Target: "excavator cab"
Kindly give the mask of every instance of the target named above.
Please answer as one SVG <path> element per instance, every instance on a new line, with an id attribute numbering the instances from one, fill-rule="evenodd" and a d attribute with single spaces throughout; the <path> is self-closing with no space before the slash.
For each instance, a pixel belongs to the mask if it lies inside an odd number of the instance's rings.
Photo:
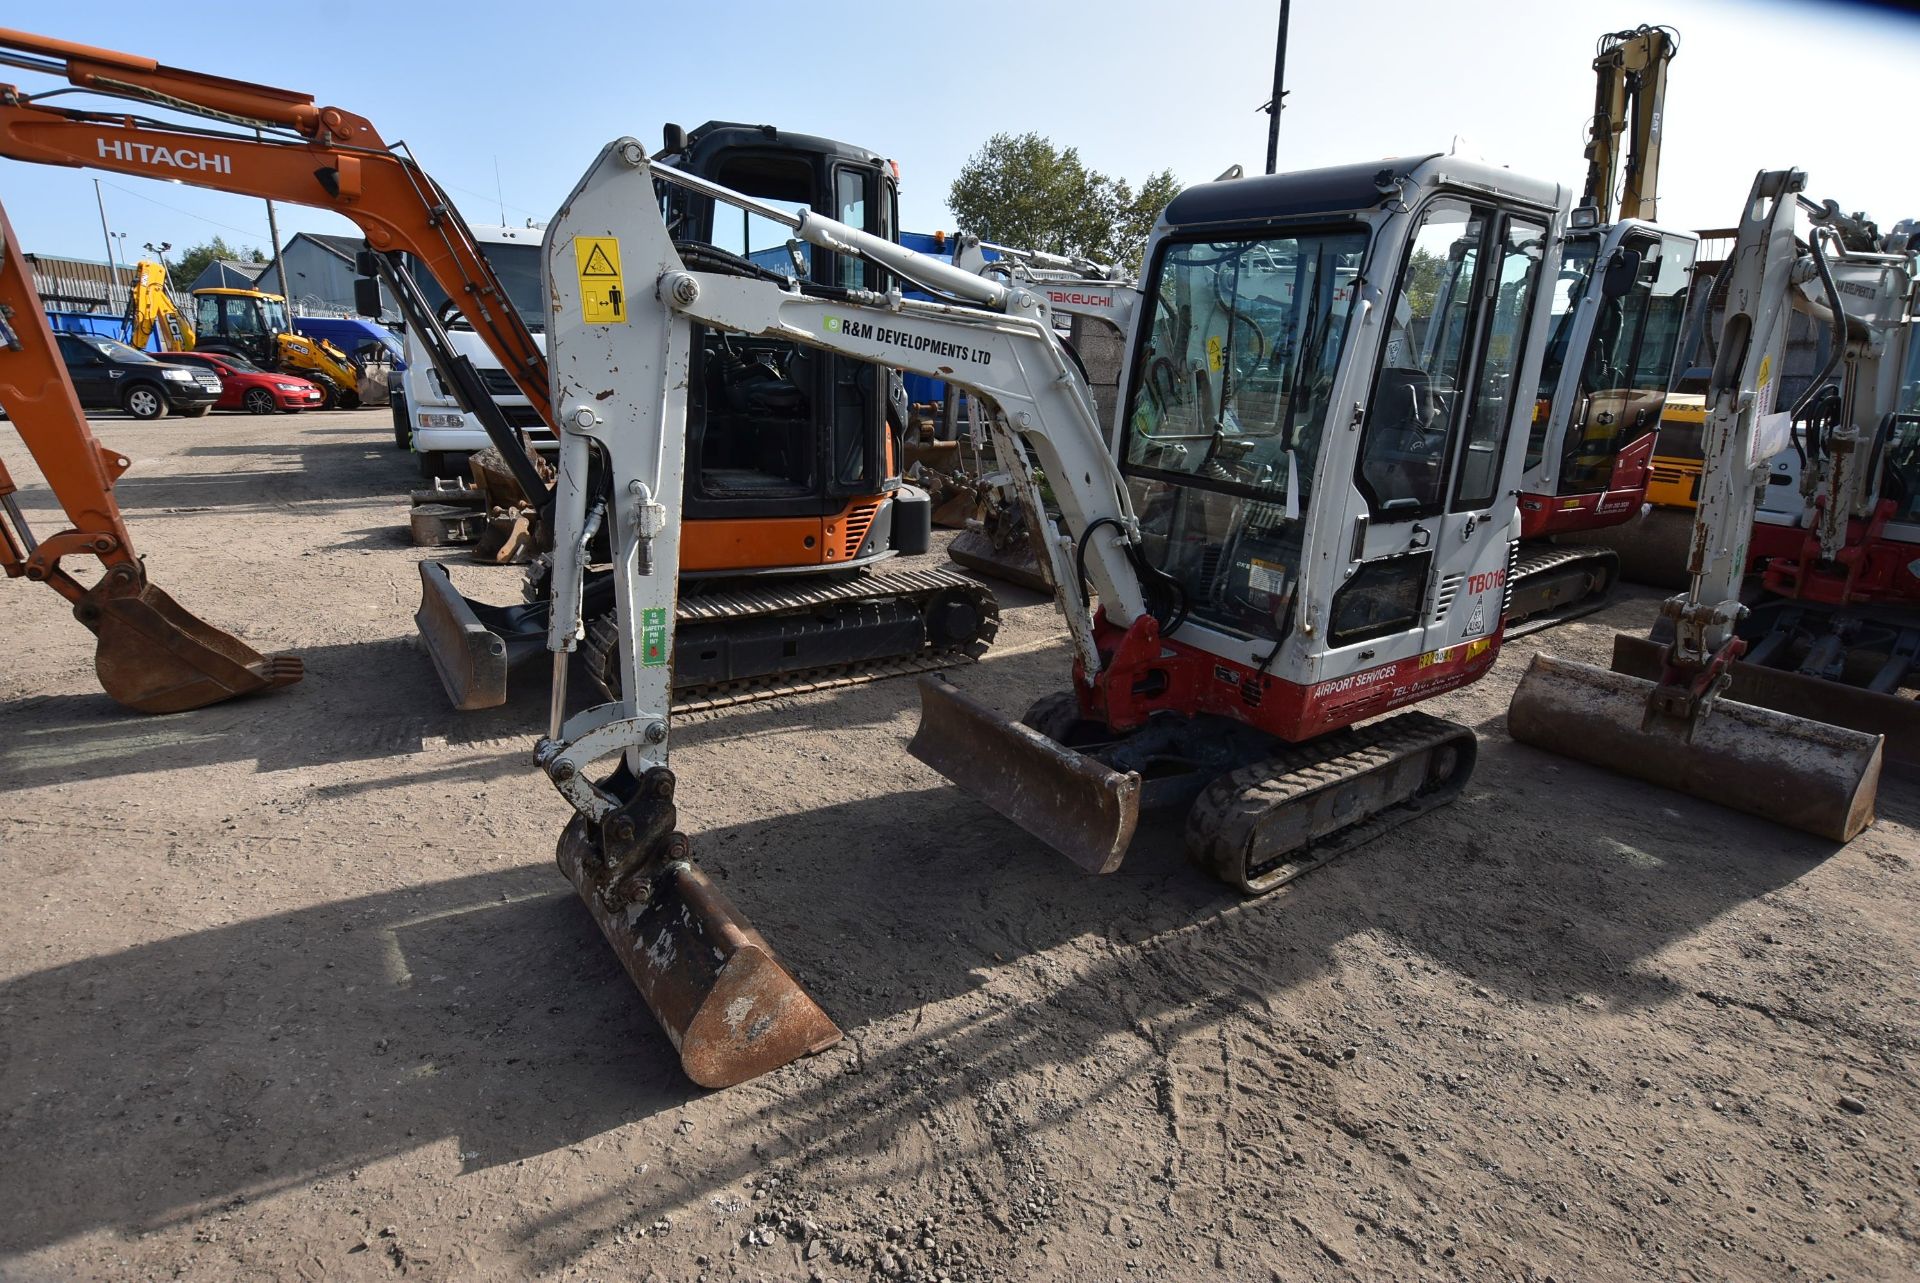
<path id="1" fill-rule="evenodd" d="M 1698 237 L 1692 234 L 1633 220 L 1568 235 L 1554 292 L 1551 336 L 1543 365 L 1527 447 L 1521 506 L 1524 537 L 1532 538 L 1592 527 L 1595 516 L 1630 516 L 1643 501 L 1653 449 L 1682 328 Z"/>
<path id="2" fill-rule="evenodd" d="M 267 365 L 274 359 L 272 337 L 287 331 L 289 327 L 284 298 L 253 291 L 209 286 L 194 293 L 196 327 L 204 342 L 217 339 L 258 364 Z"/>
<path id="3" fill-rule="evenodd" d="M 689 393 L 688 564 L 694 573 L 860 565 L 889 556 L 898 463 L 889 435 L 904 426 L 904 406 L 892 406 L 897 380 L 879 367 L 820 352 L 777 337 L 732 335 L 701 327 L 696 336 Z M 813 209 L 874 235 L 897 240 L 897 185 L 890 162 L 845 143 L 764 126 L 715 121 L 684 134 L 670 125 L 662 161 L 760 199 Z M 885 289 L 877 268 L 855 257 L 827 252 L 796 240 L 780 224 L 695 193 L 663 185 L 666 218 L 676 242 L 707 247 L 767 273 L 832 288 Z"/>

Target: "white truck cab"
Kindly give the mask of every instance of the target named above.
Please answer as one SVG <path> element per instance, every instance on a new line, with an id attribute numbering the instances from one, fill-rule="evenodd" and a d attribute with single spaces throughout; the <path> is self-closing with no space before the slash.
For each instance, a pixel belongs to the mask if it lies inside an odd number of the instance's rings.
<path id="1" fill-rule="evenodd" d="M 401 380 L 412 445 L 423 476 L 465 476 L 467 456 L 490 445 L 478 419 L 462 411 L 451 389 L 446 387 L 414 335 L 407 335 L 406 368 Z M 510 423 L 525 430 L 534 448 L 551 456 L 558 446 L 540 416 L 482 340 L 463 319 L 430 273 L 412 264 L 413 278 L 436 309 L 453 350 L 470 358 Z M 474 225 L 470 230 L 536 340 L 544 348 L 544 305 L 541 297 L 540 260 L 543 225 L 519 227 Z"/>

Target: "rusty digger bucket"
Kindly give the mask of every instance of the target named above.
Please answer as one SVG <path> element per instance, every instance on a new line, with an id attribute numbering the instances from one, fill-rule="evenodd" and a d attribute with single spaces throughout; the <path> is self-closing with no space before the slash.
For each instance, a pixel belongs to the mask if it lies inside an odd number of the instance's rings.
<path id="1" fill-rule="evenodd" d="M 709 1088 L 731 1087 L 838 1044 L 843 1033 L 778 960 L 771 947 L 690 858 L 691 842 L 674 830 L 673 775 L 663 767 L 650 771 L 635 785 L 623 767 L 605 787 L 634 794 L 633 800 L 597 824 L 578 814 L 569 822 L 558 843 L 557 861 L 680 1056 L 684 1072 L 696 1084 Z"/>
<path id="2" fill-rule="evenodd" d="M 1137 826 L 1142 782 L 1139 773 L 1117 771 L 989 709 L 935 675 L 920 680 L 921 720 L 907 751 L 1090 873 L 1105 874 L 1118 868 Z"/>
<path id="3" fill-rule="evenodd" d="M 181 712 L 292 684 L 303 677 L 303 662 L 292 653 L 264 656 L 230 634 L 203 621 L 179 605 L 169 594 L 147 581 L 139 562 L 124 562 L 110 567 L 100 581 L 76 600 L 74 616 L 97 636 L 95 670 L 105 693 L 124 706 L 149 714 Z"/>
<path id="4" fill-rule="evenodd" d="M 1883 757 L 1884 736 L 1722 697 L 1708 716 L 1693 723 L 1652 710 L 1649 702 L 1657 683 L 1618 669 L 1626 667 L 1617 651 L 1614 670 L 1536 654 L 1508 706 L 1508 730 L 1515 740 L 1717 803 L 1844 845 L 1872 822 Z"/>

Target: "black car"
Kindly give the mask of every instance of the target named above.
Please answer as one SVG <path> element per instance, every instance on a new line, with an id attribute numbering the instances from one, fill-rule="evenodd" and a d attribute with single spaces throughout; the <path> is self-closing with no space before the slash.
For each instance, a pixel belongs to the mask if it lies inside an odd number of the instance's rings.
<path id="1" fill-rule="evenodd" d="M 62 356 L 83 408 L 119 408 L 141 420 L 158 419 L 171 410 L 190 416 L 206 415 L 223 392 L 221 381 L 215 372 L 165 363 L 125 343 L 102 336 L 61 333 L 56 336 Z"/>

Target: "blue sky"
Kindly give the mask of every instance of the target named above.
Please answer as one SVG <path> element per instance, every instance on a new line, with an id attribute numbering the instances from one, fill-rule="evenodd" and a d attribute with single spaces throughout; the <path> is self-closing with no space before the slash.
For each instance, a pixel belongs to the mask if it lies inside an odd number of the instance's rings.
<path id="1" fill-rule="evenodd" d="M 502 6 L 329 0 L 342 36 L 325 35 L 313 6 L 251 6 L 203 24 L 151 4 L 19 5 L 8 19 L 41 33 L 144 54 L 173 65 L 298 89 L 368 116 L 390 140 L 404 140 L 477 223 L 545 219 L 605 142 L 626 133 L 657 147 L 661 122 L 731 118 L 842 138 L 898 159 L 903 171 L 903 224 L 915 231 L 951 227 L 944 193 L 964 159 L 995 131 L 1040 131 L 1103 171 L 1135 179 L 1162 166 L 1195 183 L 1238 163 L 1261 166 L 1277 2 L 1029 3 L 728 5 L 704 28 L 684 5 L 568 3 Z M 1653 20 L 1679 28 L 1683 44 L 1671 76 L 1662 184 L 1662 220 L 1698 227 L 1732 223 L 1755 169 L 1793 164 L 1810 171 L 1812 191 L 1891 222 L 1920 214 L 1920 189 L 1908 162 L 1920 24 L 1865 8 L 1726 1 L 1294 0 L 1281 169 L 1464 146 L 1490 160 L 1579 187 L 1593 43 L 1600 32 Z M 26 250 L 98 258 L 105 255 L 91 180 L 100 176 L 109 221 L 137 257 L 144 241 L 268 243 L 261 202 L 157 181 L 0 161 L 0 193 Z M 281 233 L 354 230 L 326 212 L 281 206 Z M 31 93 L 51 86 L 47 77 L 0 68 Z"/>

